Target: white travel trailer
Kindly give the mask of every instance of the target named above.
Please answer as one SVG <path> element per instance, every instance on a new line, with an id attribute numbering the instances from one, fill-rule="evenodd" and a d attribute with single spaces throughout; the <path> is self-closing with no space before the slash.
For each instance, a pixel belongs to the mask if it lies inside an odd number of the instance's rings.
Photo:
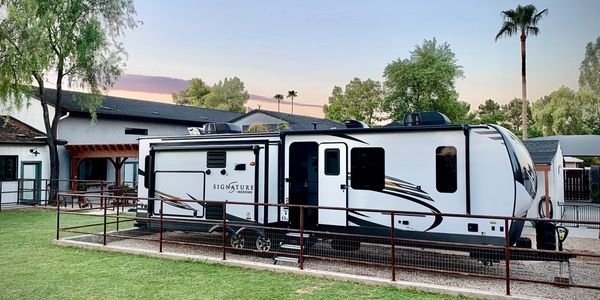
<path id="1" fill-rule="evenodd" d="M 509 131 L 497 125 L 464 126 L 460 125 L 429 125 L 377 128 L 356 128 L 286 132 L 265 134 L 209 134 L 197 136 L 140 138 L 140 178 L 139 197 L 163 197 L 163 215 L 172 218 L 214 221 L 214 226 L 191 225 L 186 230 L 212 230 L 222 223 L 223 206 L 217 203 L 203 205 L 178 201 L 184 199 L 301 205 L 346 208 L 350 210 L 306 209 L 303 222 L 305 229 L 333 232 L 368 234 L 374 236 L 390 236 L 390 214 L 360 210 L 369 209 L 420 212 L 524 217 L 532 203 L 537 186 L 533 162 L 523 144 Z M 513 245 L 520 236 L 524 222 L 510 222 L 507 229 L 502 220 L 449 217 L 400 213 L 395 217 L 395 236 L 422 240 L 504 245 L 506 230 Z M 265 241 L 266 235 L 254 232 L 257 242 L 238 243 L 247 223 L 286 228 L 298 228 L 300 221 L 299 209 L 242 205 L 227 205 L 226 218 L 231 227 L 231 244 L 235 247 L 256 247 L 260 250 L 269 250 L 277 241 Z M 138 216 L 143 217 L 142 226 L 157 227 L 157 223 L 146 219 L 160 218 L 159 202 L 150 201 L 138 207 Z"/>

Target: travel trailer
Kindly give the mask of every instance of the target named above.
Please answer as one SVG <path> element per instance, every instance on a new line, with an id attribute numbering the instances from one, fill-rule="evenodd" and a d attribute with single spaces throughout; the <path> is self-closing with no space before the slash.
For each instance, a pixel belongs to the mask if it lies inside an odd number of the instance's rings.
<path id="1" fill-rule="evenodd" d="M 231 247 L 251 247 L 263 251 L 269 250 L 279 241 L 270 241 L 267 233 L 247 231 L 248 235 L 243 244 L 244 227 L 250 224 L 282 228 L 298 228 L 301 221 L 307 230 L 324 230 L 328 232 L 368 234 L 372 236 L 390 236 L 391 220 L 389 213 L 376 212 L 367 210 L 388 210 L 433 213 L 429 215 L 397 213 L 394 226 L 396 237 L 432 241 L 503 245 L 507 229 L 511 245 L 521 236 L 523 222 L 512 221 L 506 229 L 502 219 L 443 217 L 435 213 L 441 213 L 524 217 L 532 203 L 537 188 L 536 175 L 531 157 L 519 139 L 506 129 L 495 125 L 464 126 L 447 124 L 429 125 L 296 131 L 276 133 L 231 133 L 173 137 L 148 137 L 139 139 L 140 183 L 139 198 L 163 198 L 161 212 L 159 201 L 142 201 L 138 207 L 139 225 L 156 228 L 161 214 L 168 219 L 201 220 L 206 224 L 191 224 L 184 230 L 214 231 L 223 221 L 223 205 L 218 202 L 202 203 L 180 201 L 185 199 L 215 201 L 300 205 L 347 209 L 307 208 L 302 215 L 298 209 L 283 207 L 227 204 L 226 212 Z M 164 229 L 181 229 L 181 225 L 164 222 Z M 329 236 L 333 246 L 337 243 Z"/>

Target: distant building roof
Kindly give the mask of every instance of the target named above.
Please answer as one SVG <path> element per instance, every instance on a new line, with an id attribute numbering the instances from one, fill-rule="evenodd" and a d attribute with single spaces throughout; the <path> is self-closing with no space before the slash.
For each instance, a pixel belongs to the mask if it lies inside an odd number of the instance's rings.
<path id="1" fill-rule="evenodd" d="M 46 144 L 46 135 L 42 132 L 14 118 L 5 116 L 0 116 L 0 144 Z"/>
<path id="2" fill-rule="evenodd" d="M 189 106 L 178 105 L 151 101 L 139 100 L 109 96 L 103 96 L 103 102 L 96 110 L 97 116 L 108 118 L 142 120 L 154 122 L 169 123 L 180 123 L 188 125 L 200 125 L 211 122 L 227 122 L 241 115 L 239 113 Z M 65 111 L 78 114 L 89 114 L 88 109 L 81 106 L 78 100 L 88 95 L 84 93 L 63 90 L 62 107 Z M 49 103 L 55 105 L 56 89 L 45 89 L 45 97 Z"/>
<path id="3" fill-rule="evenodd" d="M 586 157 L 600 156 L 600 135 L 561 135 L 557 136 L 548 136 L 546 137 L 532 138 L 527 141 L 558 140 L 560 144 L 563 155 L 568 156 L 588 156 Z"/>
<path id="4" fill-rule="evenodd" d="M 535 164 L 541 164 L 550 165 L 555 156 L 558 149 L 559 143 L 557 140 L 547 140 L 535 141 L 530 139 L 523 142 L 531 156 Z"/>
<path id="5" fill-rule="evenodd" d="M 311 130 L 315 128 L 313 124 L 316 124 L 317 129 L 346 128 L 346 126 L 342 123 L 326 119 L 300 115 L 295 115 L 284 113 L 265 110 L 259 109 L 255 109 L 245 114 L 231 120 L 230 123 L 238 123 L 244 119 L 257 114 L 261 113 L 268 116 L 281 120 L 281 121 L 289 124 L 291 130 Z M 272 122 L 266 119 L 263 123 L 268 125 Z M 258 121 L 254 123 L 262 123 Z"/>
<path id="6" fill-rule="evenodd" d="M 581 159 L 577 159 L 579 158 L 568 156 L 566 156 L 563 158 L 565 163 L 581 163 L 584 161 Z"/>

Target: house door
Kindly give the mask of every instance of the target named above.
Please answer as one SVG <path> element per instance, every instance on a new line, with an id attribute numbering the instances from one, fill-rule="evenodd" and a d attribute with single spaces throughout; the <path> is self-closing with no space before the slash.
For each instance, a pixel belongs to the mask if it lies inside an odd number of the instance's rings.
<path id="1" fill-rule="evenodd" d="M 347 145 L 342 143 L 324 143 L 319 145 L 319 154 L 318 163 L 319 193 L 318 191 L 319 206 L 347 208 L 347 200 Z M 346 226 L 347 222 L 346 217 L 348 213 L 344 210 L 320 209 L 318 215 L 318 219 L 319 225 L 331 225 Z"/>
<path id="2" fill-rule="evenodd" d="M 22 162 L 21 171 L 21 177 L 22 181 L 21 190 L 21 198 L 20 202 L 28 204 L 39 204 L 41 200 L 41 168 L 42 166 L 40 161 L 33 162 L 29 162 L 25 161 L 27 162 Z"/>

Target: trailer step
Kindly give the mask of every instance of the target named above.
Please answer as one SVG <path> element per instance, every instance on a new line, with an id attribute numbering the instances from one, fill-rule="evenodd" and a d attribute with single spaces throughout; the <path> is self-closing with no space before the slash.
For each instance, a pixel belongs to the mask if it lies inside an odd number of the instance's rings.
<path id="1" fill-rule="evenodd" d="M 282 244 L 281 243 L 280 248 L 285 249 L 291 250 L 295 250 L 299 251 L 301 248 L 301 246 L 300 245 L 292 244 Z"/>
<path id="2" fill-rule="evenodd" d="M 294 237 L 300 237 L 300 233 L 298 232 L 289 232 L 285 234 L 287 235 L 285 236 Z M 310 234 L 305 233 L 304 232 L 303 237 L 306 238 L 310 237 Z"/>
<path id="3" fill-rule="evenodd" d="M 295 257 L 281 256 L 273 256 L 274 264 L 277 264 L 277 262 L 282 261 L 292 263 L 299 263 L 299 258 Z"/>

